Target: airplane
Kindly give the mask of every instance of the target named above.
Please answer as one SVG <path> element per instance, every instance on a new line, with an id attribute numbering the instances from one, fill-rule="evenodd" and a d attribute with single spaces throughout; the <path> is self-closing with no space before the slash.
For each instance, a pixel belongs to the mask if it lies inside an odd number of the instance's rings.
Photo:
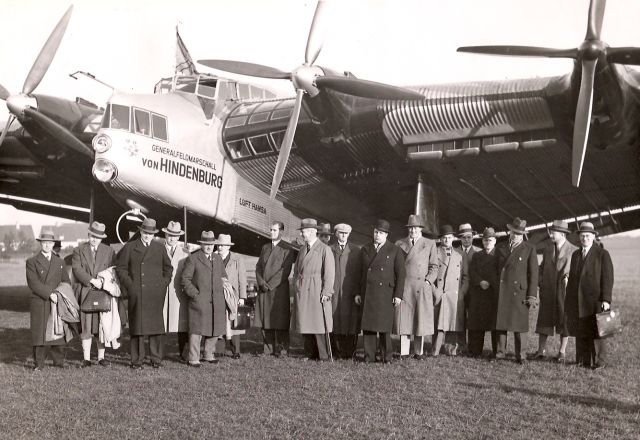
<path id="1" fill-rule="evenodd" d="M 296 97 L 279 97 L 254 83 L 198 71 L 184 47 L 185 72 L 158 81 L 153 94 L 132 94 L 116 90 L 103 108 L 81 100 L 75 102 L 33 93 L 56 53 L 71 13 L 69 9 L 47 41 L 19 95 L 0 88 L 0 95 L 22 127 L 13 130 L 11 117 L 3 132 L 4 142 L 0 144 L 0 177 L 7 202 L 27 209 L 78 219 L 99 218 L 122 240 L 121 222 L 128 214 L 153 216 L 162 224 L 183 217 L 189 241 L 195 241 L 203 228 L 232 234 L 238 252 L 256 255 L 264 241 L 271 221 L 285 222 L 284 241 L 295 244 L 301 218 L 311 217 L 333 224 L 346 221 L 354 227 L 353 242 L 368 243 L 375 218 L 387 218 L 395 235 L 404 234 L 404 223 L 409 213 L 420 213 L 427 221 L 426 233 L 435 235 L 440 224 L 464 222 L 501 229 L 516 216 L 527 218 L 533 225 L 531 235 L 543 239 L 552 220 L 594 218 L 602 235 L 640 227 L 638 157 L 638 73 L 622 64 L 640 64 L 640 48 L 610 48 L 600 38 L 605 1 L 591 0 L 585 40 L 576 49 L 562 50 L 490 46 L 464 48 L 460 51 L 507 55 L 564 56 L 576 59 L 572 73 L 554 77 L 403 87 L 368 81 L 315 64 L 322 47 L 327 2 L 319 1 L 311 26 L 302 65 L 289 72 L 243 61 L 201 60 L 200 65 L 239 75 L 292 81 Z M 54 202 L 55 206 L 38 204 L 25 198 Z M 89 208 L 72 212 L 61 204 Z"/>

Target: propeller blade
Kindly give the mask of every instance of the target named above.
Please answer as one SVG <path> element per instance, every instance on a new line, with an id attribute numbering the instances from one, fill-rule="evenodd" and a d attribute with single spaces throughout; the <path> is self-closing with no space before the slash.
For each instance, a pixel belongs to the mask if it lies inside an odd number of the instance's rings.
<path id="1" fill-rule="evenodd" d="M 9 91 L 4 87 L 1 84 L 0 86 L 0 99 L 5 100 L 6 100 L 10 95 Z"/>
<path id="2" fill-rule="evenodd" d="M 57 140 L 67 146 L 80 153 L 93 158 L 94 154 L 93 150 L 83 143 L 68 130 L 64 127 L 38 111 L 26 106 L 24 110 L 25 116 L 32 119 L 37 122 L 40 127 Z"/>
<path id="3" fill-rule="evenodd" d="M 343 77 L 337 77 L 320 77 L 316 78 L 315 83 L 318 88 L 328 88 L 343 93 L 355 96 L 374 99 L 401 100 L 422 100 L 426 97 L 415 91 L 395 86 L 355 78 Z"/>
<path id="4" fill-rule="evenodd" d="M 5 127 L 1 135 L 0 136 L 0 145 L 1 147 L 3 143 L 9 129 L 15 118 L 14 114 L 9 114 Z"/>
<path id="5" fill-rule="evenodd" d="M 291 72 L 284 72 L 271 67 L 252 63 L 228 60 L 199 60 L 198 63 L 218 70 L 241 75 L 266 78 L 275 79 L 291 79 Z"/>
<path id="6" fill-rule="evenodd" d="M 577 188 L 580 182 L 584 160 L 586 152 L 591 119 L 593 98 L 593 88 L 597 59 L 591 60 L 582 59 L 582 75 L 579 95 L 576 110 L 576 115 L 573 136 L 572 159 L 572 184 Z"/>
<path id="7" fill-rule="evenodd" d="M 576 58 L 578 50 L 574 48 L 572 49 L 559 49 L 543 47 L 527 46 L 495 45 L 490 46 L 466 46 L 457 48 L 457 52 L 462 52 L 480 54 L 507 56 L 539 57 L 562 58 Z"/>
<path id="8" fill-rule="evenodd" d="M 588 17 L 587 30 L 585 38 L 587 40 L 600 40 L 602 26 L 606 3 L 606 0 L 591 0 L 590 4 Z"/>
<path id="9" fill-rule="evenodd" d="M 41 50 L 32 67 L 27 77 L 23 86 L 22 93 L 28 95 L 37 87 L 46 73 L 55 55 L 66 30 L 73 8 L 72 4 L 68 9 L 62 18 L 52 32 L 47 41 Z"/>
<path id="10" fill-rule="evenodd" d="M 318 1 L 310 29 L 305 52 L 305 64 L 310 66 L 314 64 L 323 46 L 327 27 L 328 20 L 326 18 L 330 2 L 325 0 Z"/>
<path id="11" fill-rule="evenodd" d="M 275 170 L 270 193 L 270 198 L 273 200 L 276 196 L 287 164 L 291 149 L 301 109 L 302 98 L 304 93 L 303 89 L 297 89 L 296 94 L 296 98 L 291 117 L 289 121 L 285 135 L 283 139 Z"/>
<path id="12" fill-rule="evenodd" d="M 607 48 L 606 51 L 607 55 L 606 56 L 608 63 L 614 63 L 630 65 L 640 65 L 640 48 L 634 47 L 619 47 L 615 48 Z"/>

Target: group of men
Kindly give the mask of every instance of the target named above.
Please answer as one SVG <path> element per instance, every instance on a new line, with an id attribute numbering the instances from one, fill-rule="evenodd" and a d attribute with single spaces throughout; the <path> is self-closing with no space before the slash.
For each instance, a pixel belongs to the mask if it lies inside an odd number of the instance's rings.
<path id="1" fill-rule="evenodd" d="M 262 247 L 256 266 L 255 326 L 261 328 L 265 353 L 279 358 L 289 351 L 289 329 L 293 328 L 302 335 L 307 360 L 354 359 L 359 333 L 363 334 L 364 362 L 392 362 L 391 333 L 400 336 L 400 358 L 409 357 L 412 344 L 414 359 L 426 359 L 425 339 L 430 338 L 430 356 L 466 354 L 476 357 L 483 353 L 485 333 L 491 331 L 492 359 L 505 359 L 507 332 L 514 334 L 516 362 L 545 358 L 548 337 L 557 333 L 562 337 L 557 360 L 564 362 L 568 336 L 576 336 L 576 362 L 586 367 L 601 368 L 607 363 L 604 340 L 598 338 L 595 314 L 610 307 L 614 272 L 608 252 L 593 242 L 597 234 L 592 224 L 584 221 L 578 229 L 581 246 L 577 249 L 565 239 L 569 231 L 567 222 L 555 221 L 549 230 L 553 245 L 545 250 L 539 266 L 535 246 L 525 241 L 526 221 L 516 217 L 508 226 L 508 239 L 496 246 L 495 229 L 487 228 L 481 233 L 483 248 L 473 246 L 474 231 L 470 224 L 461 224 L 456 232 L 451 225 L 442 226 L 438 235 L 440 245 L 423 235 L 424 223 L 419 215 L 409 216 L 406 237 L 393 243 L 388 240 L 390 222 L 379 219 L 373 227 L 372 242 L 360 248 L 350 242 L 351 226 L 342 222 L 332 228 L 313 219 L 302 219 L 299 230 L 304 244 L 298 249 L 282 241 L 284 223 L 274 221 L 270 228 L 270 242 Z M 240 357 L 240 332 L 232 327 L 238 308 L 246 297 L 246 272 L 242 258 L 230 252 L 231 236 L 202 231 L 199 250 L 191 254 L 176 244 L 183 233 L 177 221 L 164 228 L 165 243 L 153 239 L 157 231 L 155 221 L 147 218 L 140 227 L 140 237 L 127 243 L 117 255 L 100 241 L 105 237 L 103 225 L 94 221 L 88 230 L 89 241 L 74 251 L 73 264 L 76 299 L 81 305 L 90 289 L 104 289 L 104 271 L 115 264 L 115 271 L 128 301 L 128 316 L 131 339 L 131 368 L 141 369 L 145 355 L 144 337 L 148 337 L 152 367 L 162 367 L 166 332 L 178 334 L 179 356 L 191 367 L 200 367 L 202 361 L 216 363 L 215 348 L 218 337 L 225 336 L 232 341 L 233 358 Z M 43 251 L 27 261 L 27 281 L 33 292 L 31 322 L 36 369 L 42 368 L 48 350 L 53 348 L 54 366 L 64 362 L 60 347 L 65 340 L 44 338 L 51 312 L 48 302 L 58 302 L 60 283 L 70 283 L 61 259 L 51 253 L 54 233 L 44 230 L 39 238 Z M 80 326 L 85 366 L 90 366 L 91 340 L 97 337 L 98 365 L 109 365 L 104 358 L 105 343 L 112 342 L 103 320 L 110 322 L 107 315 L 81 312 Z M 529 330 L 529 308 L 540 303 L 536 332 L 540 334 L 538 352 L 527 356 L 525 338 Z M 288 281 L 294 267 L 293 296 Z M 452 247 L 457 235 L 462 246 Z"/>

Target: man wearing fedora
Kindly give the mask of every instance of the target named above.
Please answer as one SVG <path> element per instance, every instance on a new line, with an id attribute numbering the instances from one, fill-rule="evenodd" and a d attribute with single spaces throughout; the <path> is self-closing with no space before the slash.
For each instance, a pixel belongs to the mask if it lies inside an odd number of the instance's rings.
<path id="1" fill-rule="evenodd" d="M 170 259 L 173 270 L 171 281 L 167 288 L 163 312 L 163 316 L 166 332 L 171 333 L 177 333 L 178 347 L 178 355 L 182 361 L 186 361 L 187 354 L 188 332 L 188 297 L 184 294 L 181 283 L 181 277 L 184 266 L 189 253 L 186 243 L 179 245 L 179 239 L 185 233 L 181 229 L 181 224 L 176 221 L 169 221 L 168 226 L 162 229 L 165 236 L 164 243 L 166 252 Z"/>
<path id="2" fill-rule="evenodd" d="M 140 237 L 125 244 L 118 255 L 116 269 L 119 280 L 125 287 L 128 294 L 128 307 L 129 325 L 131 337 L 131 369 L 142 369 L 142 364 L 145 358 L 145 336 L 148 336 L 151 362 L 152 368 L 161 368 L 164 355 L 165 324 L 163 317 L 166 290 L 171 281 L 173 267 L 163 244 L 153 239 L 158 231 L 155 220 L 147 217 L 139 228 Z"/>
<path id="3" fill-rule="evenodd" d="M 401 358 L 409 355 L 410 338 L 413 337 L 414 357 L 419 360 L 424 359 L 424 336 L 432 336 L 434 332 L 434 309 L 432 287 L 435 284 L 438 270 L 438 262 L 436 242 L 422 236 L 424 224 L 420 215 L 410 215 L 406 226 L 408 230 L 408 236 L 394 243 L 404 251 L 405 259 L 405 281 L 402 302 L 395 312 L 395 329 L 400 338 L 400 354 Z"/>
<path id="4" fill-rule="evenodd" d="M 32 292 L 30 304 L 30 324 L 32 337 L 33 355 L 35 364 L 34 371 L 38 371 L 44 368 L 46 358 L 50 351 L 53 359 L 53 365 L 57 367 L 64 367 L 64 353 L 65 337 L 51 341 L 47 341 L 45 335 L 51 309 L 51 302 L 57 302 L 57 295 L 53 293 L 60 283 L 70 283 L 69 277 L 65 267 L 64 261 L 52 252 L 55 240 L 54 232 L 49 229 L 43 229 L 37 239 L 41 246 L 41 251 L 26 261 L 26 274 L 27 284 Z"/>
<path id="5" fill-rule="evenodd" d="M 508 331 L 514 333 L 516 363 L 526 363 L 526 336 L 529 330 L 529 308 L 536 303 L 538 283 L 538 261 L 535 247 L 523 240 L 526 229 L 526 221 L 517 217 L 508 225 L 509 233 L 509 241 L 497 246 L 496 251 L 500 281 L 496 314 L 496 327 L 497 349 L 495 355 L 496 359 L 504 359 L 506 347 Z"/>
<path id="6" fill-rule="evenodd" d="M 100 272 L 114 266 L 116 257 L 115 252 L 111 247 L 102 243 L 103 239 L 107 237 L 104 224 L 94 221 L 88 228 L 88 241 L 80 245 L 74 250 L 72 260 L 72 270 L 76 282 L 74 290 L 81 305 L 91 289 L 102 289 L 104 282 L 97 276 Z M 107 367 L 109 363 L 105 358 L 105 344 L 99 340 L 101 313 L 87 313 L 80 311 L 81 332 L 80 336 L 83 350 L 83 358 L 82 367 L 91 367 L 90 355 L 92 338 L 96 337 L 98 365 Z"/>
<path id="7" fill-rule="evenodd" d="M 190 298 L 188 319 L 189 323 L 189 346 L 188 365 L 194 367 L 200 367 L 200 348 L 202 339 L 204 336 L 204 361 L 214 364 L 219 361 L 215 358 L 215 349 L 218 338 L 226 333 L 226 305 L 223 287 L 223 278 L 227 277 L 223 261 L 219 254 L 213 252 L 216 242 L 214 233 L 210 231 L 202 231 L 200 241 L 201 249 L 188 257 L 182 274 L 182 284 L 186 295 Z"/>
<path id="8" fill-rule="evenodd" d="M 356 305 L 362 305 L 362 325 L 365 356 L 364 361 L 368 363 L 375 361 L 378 335 L 379 335 L 383 363 L 390 363 L 392 358 L 391 333 L 393 328 L 394 310 L 402 301 L 405 279 L 405 261 L 402 249 L 387 240 L 390 229 L 389 221 L 379 219 L 374 227 L 373 232 L 373 243 L 366 245 L 361 249 L 362 261 L 362 274 L 360 286 L 360 294 L 355 297 Z"/>
<path id="9" fill-rule="evenodd" d="M 547 340 L 549 336 L 553 337 L 555 333 L 559 334 L 561 343 L 558 355 L 556 359 L 560 362 L 564 362 L 566 349 L 569 336 L 565 318 L 564 306 L 572 254 L 577 248 L 565 238 L 570 232 L 566 221 L 555 220 L 549 230 L 549 234 L 552 242 L 551 246 L 547 246 L 544 251 L 542 260 L 539 270 L 539 299 L 540 305 L 537 319 L 536 332 L 539 336 L 538 349 L 531 357 L 535 359 L 545 359 Z"/>
<path id="10" fill-rule="evenodd" d="M 258 287 L 258 295 L 256 299 L 256 309 L 255 326 L 262 328 L 264 345 L 263 352 L 278 357 L 289 349 L 290 305 L 289 284 L 289 278 L 294 260 L 294 251 L 281 240 L 285 225 L 280 221 L 271 223 L 270 232 L 271 241 L 263 246 L 255 270 L 256 280 Z"/>
<path id="11" fill-rule="evenodd" d="M 600 246 L 594 243 L 597 233 L 592 222 L 582 222 L 578 230 L 580 241 L 580 248 L 573 252 L 571 259 L 565 302 L 565 310 L 569 334 L 576 336 L 576 364 L 595 369 L 605 368 L 607 361 L 605 339 L 599 339 L 595 314 L 610 310 L 614 280 L 614 271 L 610 254 Z"/>
<path id="12" fill-rule="evenodd" d="M 460 241 L 460 247 L 455 248 L 456 252 L 460 253 L 463 258 L 465 267 L 469 269 L 473 254 L 481 250 L 481 249 L 473 244 L 473 237 L 477 234 L 469 223 L 459 224 L 457 235 Z M 458 334 L 451 334 L 451 340 L 446 342 L 457 343 L 459 344 L 459 351 L 466 352 L 467 350 L 467 338 L 466 321 L 468 313 L 468 296 L 466 296 L 465 309 L 465 331 Z"/>
<path id="13" fill-rule="evenodd" d="M 295 290 L 294 303 L 296 308 L 297 328 L 304 338 L 304 344 L 305 352 L 308 358 L 321 361 L 329 359 L 330 347 L 330 339 L 329 335 L 333 329 L 331 299 L 334 287 L 335 265 L 333 254 L 330 248 L 317 238 L 318 225 L 315 219 L 302 219 L 300 229 L 304 242 L 299 252 L 294 269 Z"/>

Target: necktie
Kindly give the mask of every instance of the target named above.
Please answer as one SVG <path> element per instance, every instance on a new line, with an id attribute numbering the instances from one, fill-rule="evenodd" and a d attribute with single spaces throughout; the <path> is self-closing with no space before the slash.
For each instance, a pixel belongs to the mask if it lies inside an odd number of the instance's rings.
<path id="1" fill-rule="evenodd" d="M 582 258 L 585 259 L 587 254 L 587 250 L 588 249 L 584 248 L 582 250 Z"/>
<path id="2" fill-rule="evenodd" d="M 307 243 L 306 248 L 307 246 L 307 254 L 310 250 L 310 244 Z"/>
<path id="3" fill-rule="evenodd" d="M 91 247 L 92 256 L 95 261 L 96 253 L 96 249 L 93 247 Z"/>
<path id="4" fill-rule="evenodd" d="M 412 248 L 415 244 L 415 239 L 411 239 Z"/>
<path id="5" fill-rule="evenodd" d="M 340 250 L 343 251 L 344 251 L 344 247 L 346 247 L 344 245 L 340 244 Z"/>

